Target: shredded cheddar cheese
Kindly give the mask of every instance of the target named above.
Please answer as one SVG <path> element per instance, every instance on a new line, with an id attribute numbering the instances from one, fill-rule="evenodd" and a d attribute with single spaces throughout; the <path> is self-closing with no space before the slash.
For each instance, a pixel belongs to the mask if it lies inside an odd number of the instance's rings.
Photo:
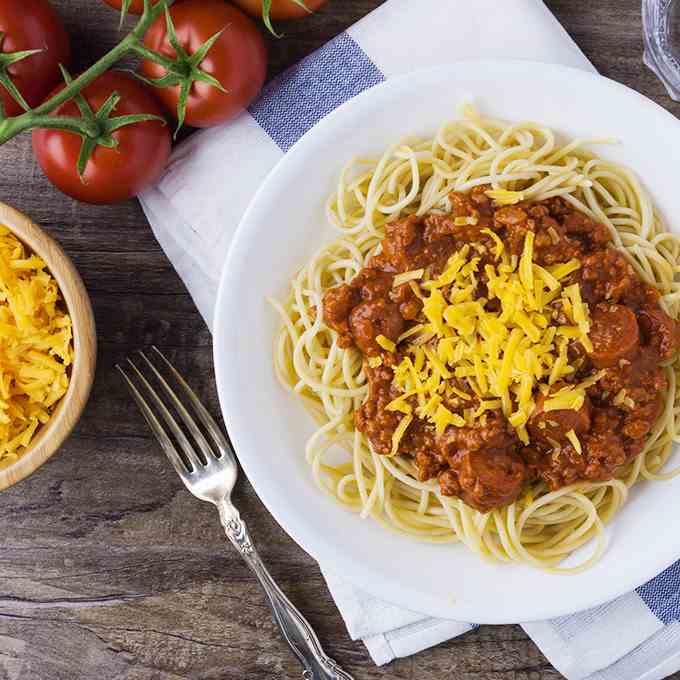
<path id="1" fill-rule="evenodd" d="M 408 414 L 403 417 L 400 422 L 393 434 L 392 439 L 392 445 L 391 449 L 390 456 L 396 455 L 401 439 L 408 428 L 408 427 L 413 419 L 412 415 Z"/>
<path id="2" fill-rule="evenodd" d="M 423 304 L 421 321 L 399 337 L 401 361 L 394 366 L 393 384 L 400 394 L 387 408 L 404 414 L 393 443 L 397 447 L 414 415 L 431 423 L 439 434 L 451 425 L 461 427 L 485 419 L 488 411 L 500 408 L 523 442 L 530 442 L 526 425 L 535 407 L 536 393 L 545 393 L 544 411 L 582 408 L 585 398 L 585 390 L 602 376 L 602 371 L 578 385 L 570 385 L 556 391 L 553 385 L 571 376 L 576 369 L 570 364 L 567 352 L 569 341 L 578 341 L 586 348 L 591 347 L 589 338 L 590 322 L 588 307 L 581 299 L 578 285 L 563 285 L 566 277 L 581 265 L 576 259 L 550 268 L 534 263 L 534 233 L 527 232 L 520 257 L 510 257 L 496 236 L 496 263 L 483 265 L 486 283 L 483 297 L 478 294 L 480 259 L 469 245 L 465 245 L 450 257 L 446 266 L 436 278 L 430 278 L 429 269 L 418 275 Z M 473 394 L 468 394 L 456 387 L 455 379 L 462 379 Z M 569 324 L 557 324 L 554 320 L 557 311 L 569 318 Z M 379 336 L 376 341 L 389 352 L 395 350 Z"/>
<path id="3" fill-rule="evenodd" d="M 580 455 L 582 454 L 582 447 L 577 435 L 573 429 L 570 429 L 566 434 L 567 439 L 568 439 L 574 448 L 576 452 Z"/>
<path id="4" fill-rule="evenodd" d="M 504 243 L 500 238 L 495 232 L 488 228 L 484 228 L 480 232 L 490 236 L 495 244 L 494 255 L 496 262 L 501 256 L 504 251 Z"/>
<path id="5" fill-rule="evenodd" d="M 396 344 L 394 342 L 383 335 L 378 335 L 376 338 L 376 342 L 380 347 L 389 352 L 394 352 L 396 348 Z"/>
<path id="6" fill-rule="evenodd" d="M 0 469 L 13 464 L 30 444 L 38 428 L 49 421 L 55 406 L 66 392 L 69 384 L 69 367 L 73 360 L 72 329 L 70 316 L 64 311 L 58 286 L 40 258 L 27 252 L 22 243 L 5 227 L 0 225 Z"/>
<path id="7" fill-rule="evenodd" d="M 578 410 L 583 406 L 585 398 L 585 391 L 579 388 L 566 388 L 556 393 L 552 396 L 544 401 L 543 410 L 547 412 L 558 410 Z"/>

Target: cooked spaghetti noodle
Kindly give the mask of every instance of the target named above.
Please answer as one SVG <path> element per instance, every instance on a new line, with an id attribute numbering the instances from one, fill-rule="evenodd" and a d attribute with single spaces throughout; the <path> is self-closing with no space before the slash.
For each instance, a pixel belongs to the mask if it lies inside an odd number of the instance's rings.
<path id="1" fill-rule="evenodd" d="M 380 158 L 357 158 L 343 167 L 336 190 L 327 203 L 327 218 L 339 233 L 338 239 L 320 249 L 294 278 L 284 304 L 272 300 L 284 322 L 274 344 L 274 367 L 282 385 L 300 397 L 319 426 L 306 445 L 306 457 L 318 486 L 346 508 L 420 540 L 439 543 L 461 542 L 485 559 L 521 562 L 552 571 L 580 571 L 590 566 L 605 550 L 604 526 L 625 502 L 631 486 L 641 479 L 669 479 L 678 471 L 662 472 L 674 442 L 679 441 L 679 414 L 678 359 L 664 366 L 668 386 L 663 411 L 645 441 L 643 450 L 608 481 L 582 481 L 551 491 L 543 480 L 530 482 L 516 501 L 483 514 L 458 498 L 443 495 L 436 479 L 421 482 L 413 456 L 377 454 L 365 435 L 356 428 L 354 416 L 368 396 L 367 367 L 358 349 L 340 347 L 338 333 L 324 324 L 322 300 L 328 289 L 349 283 L 380 250 L 386 224 L 410 215 L 422 216 L 447 207 L 451 192 L 465 192 L 488 185 L 497 198 L 507 192 L 521 192 L 521 200 L 537 202 L 556 197 L 609 229 L 613 246 L 626 253 L 638 276 L 660 292 L 659 306 L 674 320 L 680 315 L 680 242 L 666 230 L 643 187 L 629 169 L 596 156 L 587 147 L 602 140 L 576 140 L 562 144 L 551 129 L 535 123 L 509 123 L 480 117 L 468 107 L 463 118 L 443 125 L 433 139 L 408 139 L 388 149 Z M 594 537 L 592 554 L 574 567 L 559 567 L 559 563 Z"/>

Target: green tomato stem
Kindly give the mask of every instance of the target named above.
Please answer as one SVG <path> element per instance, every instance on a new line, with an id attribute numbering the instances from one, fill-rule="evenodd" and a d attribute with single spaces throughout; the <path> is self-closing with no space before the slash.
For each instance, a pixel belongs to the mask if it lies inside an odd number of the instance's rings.
<path id="1" fill-rule="evenodd" d="M 38 127 L 58 127 L 89 136 L 97 131 L 83 129 L 82 119 L 67 117 L 54 117 L 48 115 L 59 106 L 71 99 L 97 78 L 108 70 L 127 53 L 138 49 L 146 31 L 165 9 L 167 3 L 162 0 L 152 7 L 147 4 L 144 12 L 133 30 L 114 48 L 88 69 L 68 84 L 59 92 L 34 109 L 13 117 L 0 119 L 0 146 L 17 135 L 27 130 Z M 50 122 L 58 119 L 62 124 L 58 126 Z M 160 56 L 153 52 L 155 58 Z M 74 121 L 79 121 L 74 125 Z"/>
<path id="2" fill-rule="evenodd" d="M 131 46 L 132 51 L 144 59 L 149 60 L 164 66 L 167 70 L 171 70 L 175 66 L 175 61 L 159 53 L 153 51 L 145 47 L 142 43 L 139 42 Z"/>
<path id="3" fill-rule="evenodd" d="M 41 116 L 36 116 L 32 127 L 47 129 L 57 129 L 66 131 L 86 137 L 97 138 L 101 132 L 96 122 L 93 123 L 81 117 L 67 116 L 58 116 L 45 115 Z"/>

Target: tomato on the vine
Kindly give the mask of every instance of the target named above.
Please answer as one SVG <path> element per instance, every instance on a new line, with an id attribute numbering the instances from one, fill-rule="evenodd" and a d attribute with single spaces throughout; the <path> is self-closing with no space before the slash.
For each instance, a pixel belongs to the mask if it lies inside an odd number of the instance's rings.
<path id="1" fill-rule="evenodd" d="M 256 25 L 241 11 L 221 0 L 184 0 L 171 7 L 169 11 L 175 35 L 169 32 L 165 16 L 159 17 L 147 32 L 144 39 L 144 46 L 172 63 L 160 64 L 147 57 L 141 64 L 141 73 L 158 85 L 157 94 L 167 110 L 181 121 L 195 127 L 209 127 L 229 120 L 250 104 L 261 89 L 266 75 L 266 52 L 263 39 Z"/>
<path id="2" fill-rule="evenodd" d="M 61 129 L 34 129 L 33 134 L 33 150 L 45 174 L 54 185 L 64 193 L 84 202 L 105 204 L 121 201 L 133 197 L 158 179 L 168 160 L 171 147 L 171 135 L 168 126 L 161 120 L 163 112 L 158 102 L 145 86 L 132 76 L 118 71 L 108 71 L 84 88 L 80 105 L 76 98 L 58 106 L 51 116 L 83 118 L 82 107 L 89 107 L 97 119 L 92 121 L 93 135 L 89 137 Z M 142 114 L 149 114 L 156 119 L 139 122 L 123 122 L 128 116 L 138 117 Z M 84 149 L 88 151 L 87 158 L 82 157 Z M 115 92 L 121 99 L 111 98 Z M 78 165 L 83 165 L 81 176 Z"/>
<path id="3" fill-rule="evenodd" d="M 0 98 L 6 116 L 13 116 L 22 112 L 24 103 L 31 107 L 37 106 L 61 79 L 59 64 L 67 66 L 70 59 L 70 47 L 68 35 L 60 18 L 47 0 L 0 0 Z M 27 55 L 14 62 L 23 53 Z M 23 99 L 23 105 L 16 99 Z"/>
<path id="4" fill-rule="evenodd" d="M 284 20 L 301 18 L 310 14 L 325 4 L 327 0 L 272 0 L 269 10 L 269 17 L 273 20 Z M 231 0 L 237 5 L 253 17 L 263 17 L 263 0 Z"/>

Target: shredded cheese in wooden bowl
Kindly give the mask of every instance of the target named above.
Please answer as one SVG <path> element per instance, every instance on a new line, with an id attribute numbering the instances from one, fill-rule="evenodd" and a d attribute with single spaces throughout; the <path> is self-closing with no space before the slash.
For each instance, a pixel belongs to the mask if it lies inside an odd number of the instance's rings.
<path id="1" fill-rule="evenodd" d="M 56 406 L 68 389 L 73 358 L 73 334 L 72 323 L 58 285 L 42 259 L 31 252 L 7 227 L 0 225 L 0 470 L 13 465 L 29 447 L 38 429 L 49 421 Z"/>

